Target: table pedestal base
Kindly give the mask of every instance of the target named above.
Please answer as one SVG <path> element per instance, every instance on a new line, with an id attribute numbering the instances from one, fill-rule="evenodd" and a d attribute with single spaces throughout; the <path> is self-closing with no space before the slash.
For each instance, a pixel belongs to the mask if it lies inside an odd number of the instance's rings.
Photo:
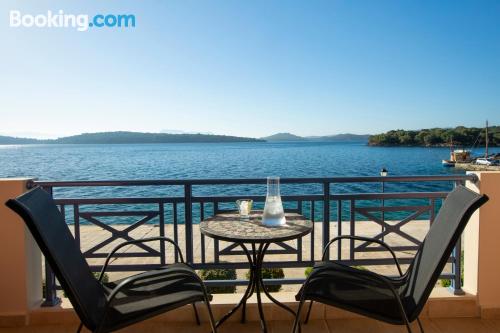
<path id="1" fill-rule="evenodd" d="M 290 313 L 295 319 L 296 312 L 287 306 L 277 300 L 267 291 L 262 278 L 262 265 L 265 254 L 270 244 L 271 243 L 261 243 L 257 248 L 255 243 L 252 243 L 252 248 L 251 253 L 243 243 L 239 243 L 246 255 L 250 265 L 250 277 L 248 286 L 241 300 L 231 311 L 226 314 L 216 323 L 216 327 L 218 327 L 236 312 L 242 306 L 242 316 L 241 321 L 243 324 L 246 320 L 246 304 L 248 299 L 256 292 L 258 310 L 260 319 L 262 332 L 266 333 L 268 332 L 262 305 L 261 291 L 274 303 Z"/>

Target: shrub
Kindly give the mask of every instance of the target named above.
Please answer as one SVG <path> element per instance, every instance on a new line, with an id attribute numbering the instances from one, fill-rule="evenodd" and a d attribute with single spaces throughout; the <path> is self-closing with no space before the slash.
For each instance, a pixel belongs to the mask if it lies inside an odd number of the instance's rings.
<path id="1" fill-rule="evenodd" d="M 367 268 L 363 266 L 355 265 L 356 266 L 352 266 L 350 267 L 355 268 L 359 270 L 368 271 L 368 270 Z"/>
<path id="2" fill-rule="evenodd" d="M 264 279 L 281 279 L 285 277 L 285 276 L 284 272 L 282 268 L 262 268 L 262 272 L 261 270 L 263 280 Z M 277 292 L 281 290 L 282 285 L 267 285 L 265 289 L 269 292 Z M 250 272 L 249 270 L 246 274 L 246 278 L 250 280 Z"/>
<path id="3" fill-rule="evenodd" d="M 304 272 L 304 273 L 307 279 L 307 277 L 312 273 L 313 267 L 307 267 Z M 361 270 L 368 270 L 363 266 L 351 266 L 354 268 Z"/>
<path id="4" fill-rule="evenodd" d="M 439 282 L 441 286 L 441 287 L 445 287 L 446 288 L 451 286 L 451 280 L 449 279 L 440 279 Z M 461 282 L 461 286 L 463 286 L 463 272 L 462 270 Z"/>
<path id="5" fill-rule="evenodd" d="M 109 281 L 109 277 L 107 273 L 104 273 L 103 277 L 101 281 L 103 283 L 108 283 Z M 96 279 L 98 279 L 100 275 L 100 272 L 94 272 L 93 274 Z"/>
<path id="6" fill-rule="evenodd" d="M 463 286 L 464 265 L 464 253 L 462 250 L 461 255 L 461 286 Z M 449 279 L 440 279 L 439 282 L 442 288 L 443 287 L 450 287 L 451 285 L 451 280 Z"/>
<path id="7" fill-rule="evenodd" d="M 446 288 L 451 286 L 451 280 L 449 279 L 440 279 L 440 283 L 441 287 L 445 287 Z"/>
<path id="8" fill-rule="evenodd" d="M 236 269 L 203 269 L 199 271 L 199 275 L 202 280 L 236 280 Z M 236 285 L 232 285 L 228 286 L 207 286 L 207 291 L 212 294 L 230 293 L 234 293 L 236 290 Z"/>

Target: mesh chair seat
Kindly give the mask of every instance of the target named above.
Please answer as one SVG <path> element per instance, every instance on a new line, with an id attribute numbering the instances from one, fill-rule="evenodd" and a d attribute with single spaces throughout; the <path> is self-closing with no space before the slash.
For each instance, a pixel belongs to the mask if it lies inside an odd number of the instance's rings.
<path id="1" fill-rule="evenodd" d="M 337 263 L 333 262 L 321 262 L 314 266 L 313 272 L 321 270 L 320 274 L 315 274 L 313 278 L 309 280 L 306 290 L 305 299 L 315 301 L 344 309 L 353 312 L 377 319 L 397 324 L 403 324 L 400 314 L 397 302 L 392 292 L 385 284 L 371 276 L 364 271 Z M 404 292 L 404 280 L 400 278 L 387 278 L 391 283 L 400 295 Z M 304 287 L 302 287 L 296 297 L 297 302 L 301 299 Z"/>
<path id="2" fill-rule="evenodd" d="M 113 330 L 126 326 L 130 323 L 136 322 L 138 318 L 143 318 L 150 317 L 181 306 L 204 300 L 204 294 L 200 284 L 195 278 L 186 274 L 186 270 L 194 272 L 188 265 L 181 263 L 177 263 L 162 267 L 156 270 L 166 274 L 155 277 L 145 277 L 122 289 L 117 295 L 110 307 L 106 322 L 106 327 Z M 112 290 L 127 279 L 125 278 L 103 284 L 106 295 L 111 294 Z M 133 276 L 139 277 L 148 273 L 146 272 Z"/>

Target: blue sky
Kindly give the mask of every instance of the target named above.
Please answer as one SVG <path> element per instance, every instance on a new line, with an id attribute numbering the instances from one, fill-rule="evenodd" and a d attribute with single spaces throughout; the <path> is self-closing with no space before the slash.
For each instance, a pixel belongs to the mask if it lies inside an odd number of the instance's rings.
<path id="1" fill-rule="evenodd" d="M 494 1 L 247 1 L 74 1 L 4 1 L 0 5 L 1 18 L 0 29 L 0 133 L 16 134 L 43 133 L 55 136 L 87 132 L 122 130 L 156 132 L 166 129 L 259 137 L 279 132 L 291 132 L 301 135 L 322 135 L 347 132 L 356 133 L 375 133 L 397 128 L 414 129 L 441 126 L 483 126 L 486 118 L 493 124 L 500 124 L 500 1 Z M 18 10 L 25 14 L 37 14 L 60 10 L 75 14 L 136 14 L 136 27 L 132 29 L 93 29 L 79 33 L 73 29 L 9 28 L 9 10 Z"/>

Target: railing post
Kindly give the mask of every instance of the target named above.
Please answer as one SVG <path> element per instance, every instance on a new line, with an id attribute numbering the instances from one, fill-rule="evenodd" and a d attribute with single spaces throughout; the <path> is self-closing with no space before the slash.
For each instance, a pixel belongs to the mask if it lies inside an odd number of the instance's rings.
<path id="1" fill-rule="evenodd" d="M 55 276 L 47 260 L 45 260 L 45 292 L 44 290 L 45 295 L 43 303 L 40 305 L 43 307 L 50 307 L 55 306 L 61 303 L 61 299 L 57 296 L 56 283 Z"/>
<path id="2" fill-rule="evenodd" d="M 355 230 L 355 224 L 356 220 L 355 209 L 356 205 L 355 203 L 355 199 L 351 199 L 350 202 L 350 233 L 351 237 L 356 235 Z M 349 239 L 349 259 L 354 261 L 355 257 L 355 243 L 353 239 Z"/>
<path id="3" fill-rule="evenodd" d="M 460 237 L 453 251 L 453 256 L 454 260 L 452 264 L 452 269 L 453 279 L 451 279 L 450 290 L 455 295 L 463 295 L 466 293 L 462 289 L 462 252 L 461 245 L 462 239 Z M 462 181 L 454 181 L 454 187 L 459 185 L 463 185 L 465 183 Z"/>
<path id="4" fill-rule="evenodd" d="M 40 305 L 43 307 L 50 307 L 55 306 L 61 303 L 61 299 L 57 296 L 56 281 L 54 273 L 49 264 L 45 258 L 45 289 L 44 291 L 45 295 L 43 303 Z M 47 192 L 53 197 L 53 187 L 42 187 Z"/>
<path id="5" fill-rule="evenodd" d="M 201 234 L 201 240 L 200 238 L 201 245 L 200 243 L 201 255 L 201 262 L 204 263 L 206 262 L 205 247 L 205 235 L 203 234 Z M 205 219 L 204 204 L 204 202 L 200 202 L 200 223 Z"/>
<path id="6" fill-rule="evenodd" d="M 382 226 L 381 231 L 384 232 L 385 230 L 384 224 L 385 222 L 385 199 L 383 196 L 382 201 Z M 384 195 L 385 191 L 385 183 L 383 179 L 382 181 L 382 195 Z M 381 240 L 384 241 L 385 236 L 382 236 Z"/>
<path id="7" fill-rule="evenodd" d="M 323 226 L 322 230 L 323 236 L 323 248 L 325 248 L 329 241 L 330 231 L 329 233 L 330 211 L 330 183 L 328 182 L 324 182 L 323 185 Z M 330 252 L 328 248 L 326 254 L 328 259 L 329 257 L 330 259 Z"/>
<path id="8" fill-rule="evenodd" d="M 463 295 L 466 293 L 462 289 L 462 257 L 461 242 L 460 238 L 453 251 L 454 262 L 452 264 L 452 273 L 454 277 L 451 281 L 450 287 L 453 294 L 458 295 Z"/>
<path id="9" fill-rule="evenodd" d="M 159 234 L 162 237 L 166 236 L 165 235 L 165 231 L 164 210 L 164 203 L 160 202 L 158 206 L 159 218 L 159 229 L 160 227 Z M 165 242 L 160 242 L 160 263 L 162 266 L 166 264 L 166 251 Z M 176 251 L 174 250 L 174 252 L 178 252 Z M 174 261 L 177 262 L 177 260 Z"/>
<path id="10" fill-rule="evenodd" d="M 341 236 L 342 234 L 342 200 L 338 200 L 337 203 L 337 236 Z M 337 255 L 337 260 L 341 261 L 342 259 L 342 240 L 340 239 L 338 240 Z"/>
<path id="11" fill-rule="evenodd" d="M 219 263 L 219 241 L 215 239 L 214 240 L 214 261 L 215 263 Z M 218 202 L 214 201 L 213 204 L 213 216 L 215 216 L 218 212 Z"/>
<path id="12" fill-rule="evenodd" d="M 185 184 L 184 187 L 185 221 L 186 243 L 186 259 L 188 263 L 193 264 L 193 229 L 192 222 L 192 184 Z"/>

